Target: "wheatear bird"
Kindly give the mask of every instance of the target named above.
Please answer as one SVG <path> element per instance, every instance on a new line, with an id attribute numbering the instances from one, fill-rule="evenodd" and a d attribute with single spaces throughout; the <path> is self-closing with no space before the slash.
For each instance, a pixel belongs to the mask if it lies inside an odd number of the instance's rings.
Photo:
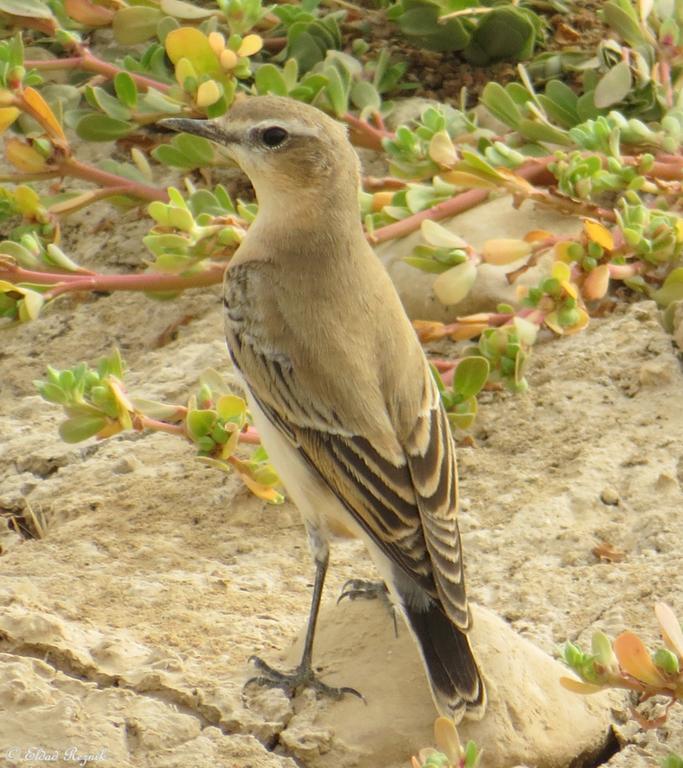
<path id="1" fill-rule="evenodd" d="M 388 275 L 364 237 L 359 215 L 359 161 L 341 125 L 313 107 L 283 97 L 252 97 L 236 104 L 227 116 L 209 121 L 175 118 L 161 121 L 167 127 L 205 137 L 222 146 L 250 178 L 259 204 L 258 215 L 227 268 L 224 294 L 226 335 L 231 358 L 242 377 L 254 422 L 286 489 L 302 513 L 317 568 L 302 663 L 292 675 L 278 672 L 257 658 L 258 682 L 294 690 L 303 684 L 336 696 L 354 689 L 333 689 L 316 679 L 311 666 L 313 637 L 329 556 L 331 534 L 348 530 L 362 539 L 419 646 L 438 711 L 459 721 L 464 714 L 479 718 L 485 709 L 485 689 L 467 637 L 470 624 L 457 519 L 457 475 L 453 440 L 438 391 L 417 338 Z"/>

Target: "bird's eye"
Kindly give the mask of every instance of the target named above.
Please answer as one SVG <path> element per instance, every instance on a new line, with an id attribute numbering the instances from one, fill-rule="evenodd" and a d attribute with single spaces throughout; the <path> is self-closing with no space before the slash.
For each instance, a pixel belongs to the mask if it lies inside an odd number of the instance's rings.
<path id="1" fill-rule="evenodd" d="M 284 142 L 288 137 L 288 132 L 283 128 L 279 126 L 272 126 L 262 131 L 261 138 L 263 144 L 270 148 L 276 148 L 284 143 Z"/>

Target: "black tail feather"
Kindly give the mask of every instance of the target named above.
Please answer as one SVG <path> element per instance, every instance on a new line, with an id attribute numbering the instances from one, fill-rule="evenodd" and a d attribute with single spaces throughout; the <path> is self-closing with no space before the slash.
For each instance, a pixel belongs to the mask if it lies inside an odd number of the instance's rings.
<path id="1" fill-rule="evenodd" d="M 466 634 L 453 624 L 437 603 L 430 601 L 426 606 L 415 607 L 403 605 L 403 609 L 409 626 L 418 643 L 437 707 L 443 715 L 452 716 L 457 723 L 464 715 L 476 719 L 482 716 L 486 705 L 485 687 L 481 677 Z"/>

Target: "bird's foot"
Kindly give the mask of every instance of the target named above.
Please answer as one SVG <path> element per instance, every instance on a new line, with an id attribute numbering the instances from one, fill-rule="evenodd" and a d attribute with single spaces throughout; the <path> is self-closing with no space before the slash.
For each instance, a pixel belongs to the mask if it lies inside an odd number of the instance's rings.
<path id="1" fill-rule="evenodd" d="M 396 614 L 396 609 L 391 600 L 387 586 L 383 581 L 374 581 L 362 579 L 349 579 L 343 586 L 340 594 L 337 600 L 338 605 L 345 597 L 351 600 L 362 599 L 378 599 L 385 605 L 393 621 L 395 636 L 398 637 L 398 624 Z"/>
<path id="2" fill-rule="evenodd" d="M 251 684 L 271 688 L 280 688 L 292 699 L 299 689 L 310 688 L 323 695 L 336 700 L 340 699 L 346 694 L 351 694 L 365 701 L 361 693 L 355 689 L 347 686 L 337 687 L 330 686 L 318 679 L 310 665 L 301 665 L 291 673 L 287 673 L 276 670 L 260 658 L 256 656 L 251 656 L 250 661 L 257 669 L 259 673 L 247 680 L 243 688 L 243 695 Z"/>
<path id="3" fill-rule="evenodd" d="M 383 581 L 374 581 L 362 579 L 349 579 L 344 584 L 337 600 L 337 605 L 345 598 L 352 600 L 361 598 L 366 599 L 379 599 L 385 602 L 390 606 L 391 604 L 387 587 Z"/>

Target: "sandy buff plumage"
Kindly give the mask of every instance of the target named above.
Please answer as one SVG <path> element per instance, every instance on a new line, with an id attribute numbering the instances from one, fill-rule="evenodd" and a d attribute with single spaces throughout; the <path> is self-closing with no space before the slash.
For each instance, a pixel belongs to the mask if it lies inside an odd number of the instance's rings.
<path id="1" fill-rule="evenodd" d="M 311 684 L 327 694 L 351 689 L 330 689 L 312 676 L 311 655 L 317 610 L 329 556 L 328 541 L 333 534 L 346 531 L 361 537 L 418 644 L 438 710 L 455 718 L 482 716 L 486 692 L 467 638 L 470 623 L 457 518 L 457 475 L 454 446 L 445 414 L 421 348 L 390 279 L 364 237 L 358 214 L 359 163 L 342 126 L 313 107 L 279 97 L 253 97 L 237 104 L 226 117 L 215 121 L 167 120 L 169 127 L 203 135 L 222 145 L 250 177 L 259 201 L 259 214 L 227 269 L 224 294 L 226 339 L 233 362 L 242 377 L 257 428 L 287 490 L 303 515 L 318 570 L 304 658 L 293 677 L 278 673 L 259 660 L 258 682 L 278 684 Z"/>

